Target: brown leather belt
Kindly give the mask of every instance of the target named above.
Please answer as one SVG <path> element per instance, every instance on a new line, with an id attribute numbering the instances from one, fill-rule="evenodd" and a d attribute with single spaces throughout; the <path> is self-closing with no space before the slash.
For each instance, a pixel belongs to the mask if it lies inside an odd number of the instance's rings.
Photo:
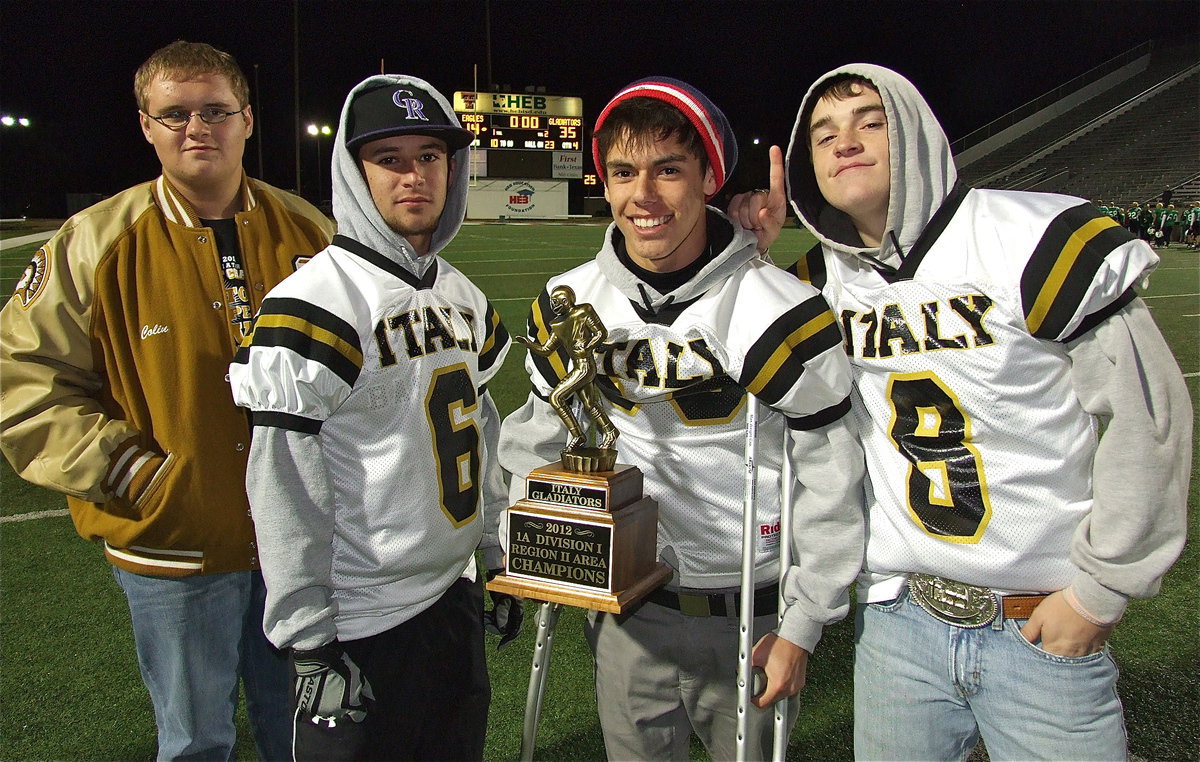
<path id="1" fill-rule="evenodd" d="M 1005 595 L 1001 597 L 1003 615 L 1004 619 L 1028 619 L 1036 607 L 1047 598 L 1049 594 L 1037 594 L 1035 595 Z"/>

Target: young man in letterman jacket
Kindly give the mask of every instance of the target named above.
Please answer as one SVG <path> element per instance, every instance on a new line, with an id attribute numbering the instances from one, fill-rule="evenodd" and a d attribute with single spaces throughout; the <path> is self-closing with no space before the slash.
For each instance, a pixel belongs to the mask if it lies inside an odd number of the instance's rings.
<path id="1" fill-rule="evenodd" d="M 136 72 L 135 89 L 142 131 L 162 162 L 162 175 L 76 214 L 37 252 L 0 317 L 3 414 L 0 446 L 21 477 L 65 494 L 79 535 L 100 542 L 129 603 L 141 672 L 156 712 L 160 758 L 226 759 L 234 747 L 234 715 L 239 677 L 243 680 L 259 755 L 276 760 L 287 755 L 287 662 L 261 631 L 264 593 L 244 477 L 250 434 L 246 416 L 230 399 L 226 369 L 265 293 L 328 242 L 334 226 L 309 203 L 244 175 L 241 156 L 254 125 L 245 78 L 232 57 L 205 44 L 178 41 L 155 52 Z"/>
<path id="2" fill-rule="evenodd" d="M 925 100 L 908 80 L 883 67 L 855 63 L 830 72 L 812 85 L 801 106 L 787 156 L 787 193 L 800 220 L 820 241 L 791 270 L 822 290 L 839 316 L 855 379 L 854 412 L 866 452 L 869 514 L 866 561 L 859 578 L 855 673 L 855 745 L 857 759 L 963 759 L 981 735 L 993 757 L 1009 759 L 1126 759 L 1127 747 L 1115 664 L 1106 643 L 1130 599 L 1152 596 L 1185 542 L 1192 416 L 1187 387 L 1147 308 L 1133 289 L 1159 262 L 1152 249 L 1083 199 L 1051 194 L 971 189 L 958 181 L 947 139 Z M 785 204 L 783 158 L 772 148 L 772 189 L 733 199 L 734 215 L 767 247 L 781 229 Z"/>

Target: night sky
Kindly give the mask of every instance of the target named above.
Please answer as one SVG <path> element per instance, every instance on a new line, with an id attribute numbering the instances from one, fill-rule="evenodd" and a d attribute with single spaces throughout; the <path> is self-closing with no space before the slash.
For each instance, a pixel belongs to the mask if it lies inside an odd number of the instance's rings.
<path id="1" fill-rule="evenodd" d="M 678 77 L 701 88 L 727 113 L 741 141 L 786 142 L 800 97 L 817 76 L 841 64 L 858 61 L 882 64 L 907 75 L 925 94 L 953 140 L 1104 61 L 1149 39 L 1197 34 L 1197 0 L 1130 0 L 942 1 L 843 0 L 839 2 L 543 0 L 305 0 L 298 2 L 298 34 L 294 34 L 292 0 L 155 0 L 0 0 L 0 112 L 31 118 L 31 129 L 0 128 L 0 215 L 57 204 L 67 192 L 112 193 L 158 174 L 156 158 L 137 128 L 132 73 L 154 49 L 176 39 L 208 42 L 233 54 L 247 74 L 262 142 L 262 178 L 285 188 L 295 184 L 293 40 L 299 38 L 299 121 L 335 124 L 346 92 L 364 77 L 379 72 L 381 58 L 388 72 L 414 74 L 430 81 L 447 95 L 488 83 L 489 6 L 491 81 L 515 92 L 541 85 L 551 94 L 582 96 L 588 126 L 608 98 L 626 82 L 652 74 Z M 316 184 L 316 143 L 305 134 L 300 144 L 303 185 Z M 248 171 L 259 175 L 259 145 L 253 138 L 245 152 Z M 761 151 L 743 160 L 763 162 Z"/>

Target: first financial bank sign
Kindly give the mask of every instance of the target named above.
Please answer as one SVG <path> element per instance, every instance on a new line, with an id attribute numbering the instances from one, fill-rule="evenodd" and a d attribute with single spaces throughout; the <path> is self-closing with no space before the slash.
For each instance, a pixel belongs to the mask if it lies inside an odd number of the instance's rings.
<path id="1" fill-rule="evenodd" d="M 552 173 L 552 179 L 578 179 L 583 177 L 583 152 L 557 151 L 553 154 Z"/>

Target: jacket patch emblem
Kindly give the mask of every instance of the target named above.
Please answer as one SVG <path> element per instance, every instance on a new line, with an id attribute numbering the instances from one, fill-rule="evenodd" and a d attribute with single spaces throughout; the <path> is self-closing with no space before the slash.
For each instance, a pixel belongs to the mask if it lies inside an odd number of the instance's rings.
<path id="1" fill-rule="evenodd" d="M 159 324 L 155 324 L 154 326 L 144 325 L 141 329 L 141 339 L 144 340 L 148 337 L 169 332 L 169 328 Z"/>
<path id="2" fill-rule="evenodd" d="M 45 249 L 41 248 L 34 255 L 31 261 L 27 266 L 17 284 L 14 291 L 14 296 L 20 303 L 23 308 L 27 308 L 40 294 L 46 281 L 49 269 L 49 262 Z"/>

